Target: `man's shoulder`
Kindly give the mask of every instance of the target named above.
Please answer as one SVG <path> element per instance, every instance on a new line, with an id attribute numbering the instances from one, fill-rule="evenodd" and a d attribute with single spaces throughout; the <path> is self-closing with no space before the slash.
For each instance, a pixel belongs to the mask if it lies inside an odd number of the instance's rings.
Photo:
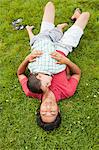
<path id="1" fill-rule="evenodd" d="M 24 90 L 25 95 L 31 97 L 36 98 L 40 100 L 42 96 L 42 94 L 39 94 L 31 92 L 28 88 L 27 83 L 28 79 L 24 74 L 24 77 L 23 75 L 21 79 L 20 77 L 20 83 L 22 87 L 23 92 Z"/>
<path id="2" fill-rule="evenodd" d="M 21 75 L 18 76 L 18 77 L 20 84 L 24 84 L 23 83 L 28 81 L 28 78 L 23 74 Z"/>
<path id="3" fill-rule="evenodd" d="M 61 71 L 63 72 L 56 74 L 58 75 L 54 75 L 54 77 L 52 81 L 52 84 L 50 88 L 53 92 L 54 93 L 57 100 L 58 101 L 62 99 L 65 99 L 70 97 L 73 96 L 77 88 L 78 82 L 75 78 L 71 76 L 69 80 L 68 80 L 66 75 L 66 71 Z"/>

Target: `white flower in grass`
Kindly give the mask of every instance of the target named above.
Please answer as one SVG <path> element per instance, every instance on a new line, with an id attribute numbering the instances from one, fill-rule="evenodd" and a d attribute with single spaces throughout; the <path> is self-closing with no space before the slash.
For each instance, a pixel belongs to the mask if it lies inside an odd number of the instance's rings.
<path id="1" fill-rule="evenodd" d="M 86 83 L 86 87 L 87 86 L 90 84 Z"/>
<path id="2" fill-rule="evenodd" d="M 87 119 L 90 119 L 90 116 L 88 116 Z"/>
<path id="3" fill-rule="evenodd" d="M 38 137 L 36 135 L 34 139 L 36 140 Z"/>
<path id="4" fill-rule="evenodd" d="M 96 95 L 92 96 L 95 98 L 98 96 Z"/>
<path id="5" fill-rule="evenodd" d="M 75 120 L 73 123 L 76 124 Z"/>
<path id="6" fill-rule="evenodd" d="M 6 100 L 6 102 L 9 102 L 9 100 Z"/>
<path id="7" fill-rule="evenodd" d="M 80 124 L 80 121 L 77 122 Z"/>
<path id="8" fill-rule="evenodd" d="M 69 131 L 69 134 L 71 134 L 71 131 Z"/>
<path id="9" fill-rule="evenodd" d="M 16 88 L 17 86 L 18 85 L 13 86 Z"/>

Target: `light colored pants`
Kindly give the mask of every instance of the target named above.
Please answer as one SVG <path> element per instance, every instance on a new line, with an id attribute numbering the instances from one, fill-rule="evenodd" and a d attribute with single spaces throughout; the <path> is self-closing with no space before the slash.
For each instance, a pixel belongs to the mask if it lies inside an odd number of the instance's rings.
<path id="1" fill-rule="evenodd" d="M 81 38 L 83 34 L 83 30 L 78 26 L 77 25 L 73 25 L 66 31 L 65 31 L 61 39 L 55 44 L 56 46 L 56 50 L 60 50 L 66 54 L 64 55 L 68 55 L 69 52 L 71 52 L 73 47 L 77 47 L 78 43 L 79 45 L 80 38 Z M 53 30 L 55 27 L 55 25 L 51 23 L 44 21 L 43 21 L 41 25 L 40 33 L 44 33 L 44 32 Z"/>

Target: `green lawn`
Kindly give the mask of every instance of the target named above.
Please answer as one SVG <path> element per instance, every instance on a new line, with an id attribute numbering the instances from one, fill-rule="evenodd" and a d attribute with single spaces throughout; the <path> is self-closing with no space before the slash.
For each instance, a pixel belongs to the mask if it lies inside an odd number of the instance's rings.
<path id="1" fill-rule="evenodd" d="M 55 24 L 67 22 L 71 25 L 71 20 L 69 19 L 73 12 L 74 8 L 79 7 L 84 11 L 89 11 L 91 15 L 90 20 L 87 26 L 83 37 L 78 47 L 73 53 L 69 55 L 70 59 L 79 65 L 82 71 L 82 75 L 80 83 L 74 96 L 68 100 L 60 101 L 59 104 L 61 110 L 62 118 L 62 122 L 60 128 L 52 132 L 46 132 L 37 126 L 35 114 L 39 104 L 38 100 L 26 97 L 24 93 L 23 93 L 16 74 L 18 66 L 29 52 L 29 39 L 26 30 L 18 31 L 14 31 L 12 27 L 11 22 L 15 19 L 20 18 L 20 17 L 24 19 L 23 24 L 35 25 L 36 29 L 34 31 L 35 34 L 39 33 L 40 25 L 43 13 L 43 9 L 44 5 L 49 1 L 45 0 L 0 0 L 0 65 L 0 150 L 99 150 L 98 139 L 99 132 L 98 128 L 99 121 L 98 123 L 99 90 L 98 92 L 99 78 L 99 56 L 98 49 L 99 41 L 98 43 L 99 11 L 99 4 L 98 0 L 52 0 L 55 4 L 56 8 L 56 15 Z"/>

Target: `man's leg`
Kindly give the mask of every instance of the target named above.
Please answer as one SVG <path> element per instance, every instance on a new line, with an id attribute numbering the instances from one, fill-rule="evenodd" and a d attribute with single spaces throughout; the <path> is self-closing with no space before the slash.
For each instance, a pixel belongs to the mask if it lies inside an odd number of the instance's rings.
<path id="1" fill-rule="evenodd" d="M 52 2 L 48 2 L 45 7 L 44 9 L 44 13 L 42 21 L 41 28 L 40 32 L 43 32 L 47 30 L 52 30 L 54 28 L 54 24 L 55 12 L 55 8 L 53 3 Z"/>

